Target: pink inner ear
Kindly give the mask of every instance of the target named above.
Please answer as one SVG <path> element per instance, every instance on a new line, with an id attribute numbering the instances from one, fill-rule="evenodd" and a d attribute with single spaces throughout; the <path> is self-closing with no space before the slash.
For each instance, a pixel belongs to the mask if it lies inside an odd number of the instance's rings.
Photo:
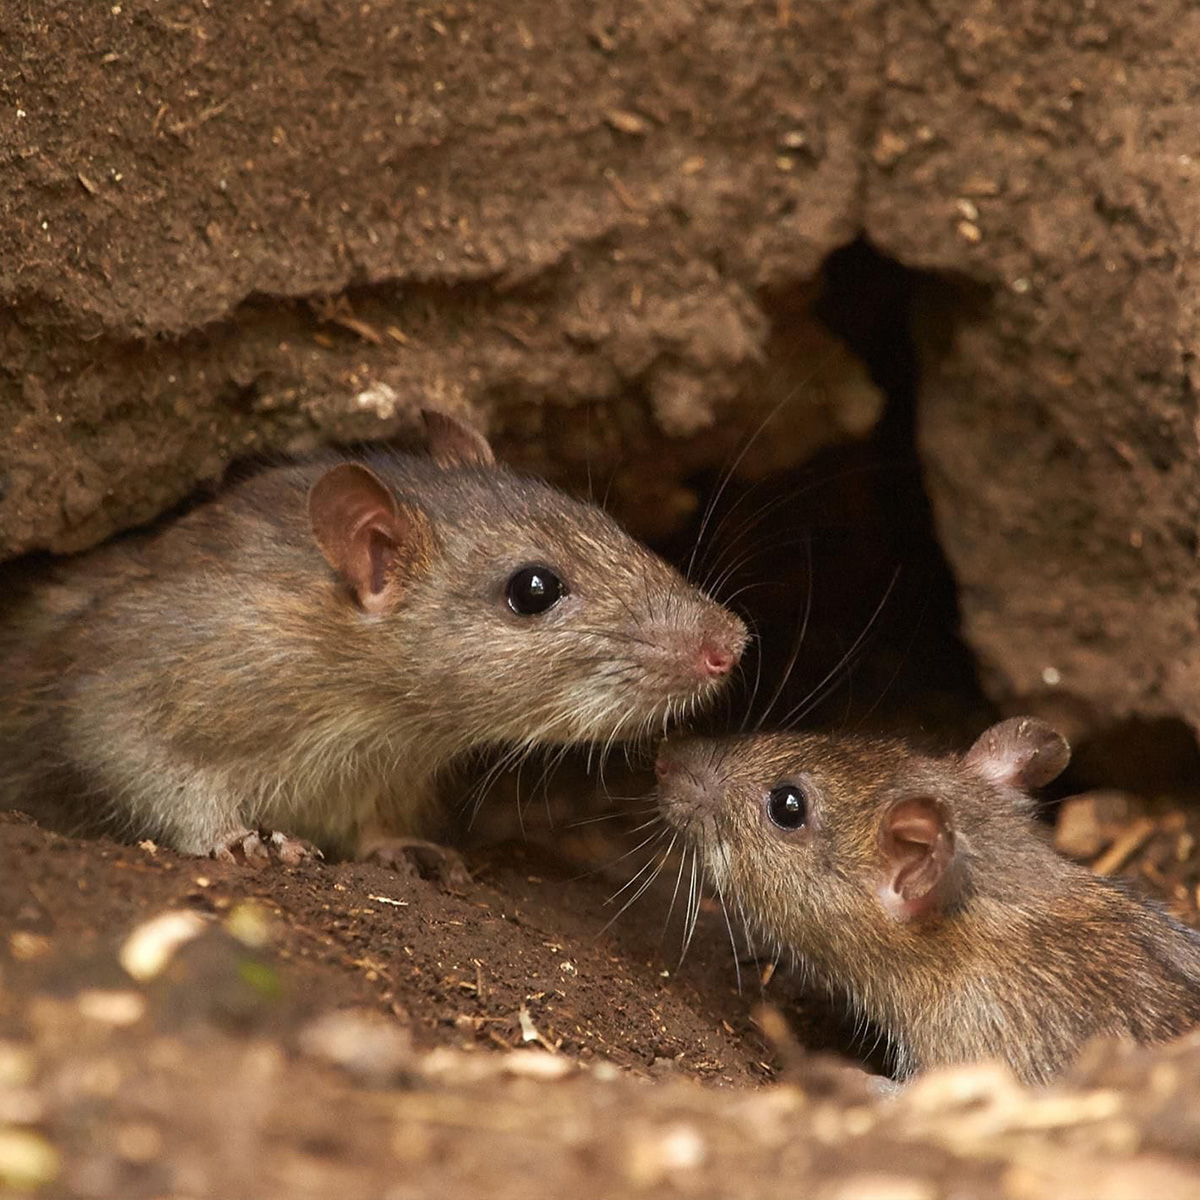
<path id="1" fill-rule="evenodd" d="M 312 487 L 308 501 L 309 515 L 314 537 L 325 558 L 353 590 L 360 605 L 371 611 L 380 607 L 388 580 L 388 573 L 396 557 L 401 534 L 399 509 L 389 489 L 369 470 L 360 464 L 344 463 L 328 470 Z"/>
<path id="2" fill-rule="evenodd" d="M 915 797 L 895 802 L 885 815 L 880 831 L 880 847 L 884 857 L 884 873 L 878 896 L 888 912 L 898 920 L 908 920 L 932 914 L 940 908 L 944 899 L 944 884 L 954 857 L 955 845 L 954 834 L 943 806 L 933 797 Z"/>
<path id="3" fill-rule="evenodd" d="M 924 850 L 934 843 L 942 830 L 942 823 L 929 801 L 905 801 L 895 806 L 889 813 L 885 826 L 886 836 L 895 843 L 909 843 L 916 849 Z"/>
<path id="4" fill-rule="evenodd" d="M 394 534 L 379 525 L 372 517 L 364 526 L 355 539 L 352 553 L 361 557 L 361 562 L 350 570 L 350 583 L 355 584 L 360 603 L 366 608 L 373 609 L 387 587 L 389 571 L 397 556 L 397 546 Z M 365 586 L 356 586 L 361 578 Z"/>

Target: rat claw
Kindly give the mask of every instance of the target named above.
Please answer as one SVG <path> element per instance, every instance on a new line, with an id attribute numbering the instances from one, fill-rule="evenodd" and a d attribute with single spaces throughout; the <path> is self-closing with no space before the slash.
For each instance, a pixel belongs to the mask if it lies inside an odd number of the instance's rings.
<path id="1" fill-rule="evenodd" d="M 210 856 L 219 861 L 251 866 L 257 866 L 276 861 L 285 866 L 295 866 L 309 858 L 323 858 L 321 851 L 314 845 L 302 839 L 276 831 L 264 834 L 239 828 L 218 841 L 210 851 Z"/>
<path id="2" fill-rule="evenodd" d="M 310 858 L 323 859 L 324 855 L 320 849 L 309 841 L 274 830 L 268 837 L 270 849 L 282 864 L 288 866 L 295 866 Z"/>

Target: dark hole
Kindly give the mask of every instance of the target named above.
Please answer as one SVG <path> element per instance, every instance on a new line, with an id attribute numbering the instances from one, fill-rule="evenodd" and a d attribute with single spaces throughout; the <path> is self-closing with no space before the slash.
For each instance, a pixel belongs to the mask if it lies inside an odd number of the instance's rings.
<path id="1" fill-rule="evenodd" d="M 919 365 L 913 329 L 916 307 L 953 305 L 957 284 L 911 272 L 857 241 L 830 257 L 815 305 L 810 285 L 762 297 L 774 323 L 772 342 L 782 362 L 796 322 L 817 316 L 859 356 L 887 399 L 884 416 L 868 440 L 824 450 L 806 464 L 753 487 L 734 482 L 724 489 L 708 529 L 721 531 L 701 553 L 708 564 L 750 555 L 720 588 L 754 622 L 761 661 L 746 662 L 747 692 L 754 692 L 752 720 L 764 719 L 764 728 L 798 720 L 802 726 L 893 731 L 948 747 L 970 740 L 995 716 L 980 690 L 973 660 L 959 638 L 955 583 L 937 540 L 915 442 Z M 745 692 L 709 719 L 712 729 L 728 728 L 746 713 Z M 780 685 L 808 606 L 807 630 L 794 667 L 769 715 L 763 710 Z M 700 528 L 699 516 L 666 550 L 677 561 L 685 561 Z M 721 475 L 715 472 L 696 482 L 704 503 L 719 490 Z M 961 307 L 967 315 L 980 298 L 966 289 Z M 754 523 L 749 519 L 775 503 L 770 515 Z"/>

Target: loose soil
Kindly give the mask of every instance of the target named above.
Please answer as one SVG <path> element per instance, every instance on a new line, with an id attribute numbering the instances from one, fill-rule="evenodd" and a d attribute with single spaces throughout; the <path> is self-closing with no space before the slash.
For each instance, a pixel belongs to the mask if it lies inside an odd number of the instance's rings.
<path id="1" fill-rule="evenodd" d="M 855 1051 L 855 1041 L 781 969 L 733 955 L 721 911 L 706 903 L 688 957 L 678 966 L 679 910 L 664 930 L 675 874 L 669 871 L 616 922 L 610 896 L 642 863 L 638 853 L 613 863 L 643 835 L 608 831 L 635 817 L 564 826 L 561 780 L 551 809 L 525 811 L 526 840 L 494 840 L 516 811 L 511 796 L 492 796 L 489 821 L 463 853 L 467 872 L 408 873 L 361 863 L 252 867 L 183 858 L 159 847 L 65 840 L 13 814 L 0 821 L 0 920 L 6 933 L 0 977 L 0 1183 L 62 1197 L 318 1197 L 734 1195 L 877 1198 L 1135 1196 L 1150 1178 L 1163 1199 L 1196 1195 L 1200 1039 L 1150 1053 L 1099 1047 L 1049 1103 L 977 1068 L 935 1077 L 893 1098 L 866 1069 L 816 1046 Z M 1108 794 L 1070 802 L 1063 843 L 1133 877 L 1196 921 L 1200 820 L 1175 806 Z M 166 911 L 200 914 L 201 929 L 156 976 L 136 983 L 119 966 L 118 952 L 132 930 Z M 769 1017 L 786 1012 L 787 1032 Z"/>
<path id="2" fill-rule="evenodd" d="M 805 592 L 815 597 L 807 670 L 781 710 L 838 662 L 903 567 L 851 706 L 813 721 L 875 720 L 955 740 L 980 728 L 991 701 L 1036 706 L 1083 744 L 1075 785 L 1120 781 L 1146 797 L 1097 797 L 1063 807 L 1064 848 L 1137 881 L 1194 923 L 1200 867 L 1195 797 L 1158 790 L 1196 780 L 1197 676 L 1195 254 L 1196 13 L 1187 5 L 928 3 L 677 2 L 374 4 L 24 1 L 0 34 L 0 555 L 80 549 L 165 511 L 245 458 L 305 453 L 319 443 L 412 436 L 421 403 L 472 411 L 509 461 L 581 492 L 594 478 L 638 535 L 668 539 L 697 516 L 708 474 L 727 467 L 778 400 L 790 401 L 741 462 L 749 476 L 779 472 L 799 524 L 783 540 L 732 521 L 732 533 L 766 552 L 746 573 L 772 645 L 787 646 Z M 985 1068 L 948 1072 L 890 1098 L 859 1065 L 820 1052 L 864 1048 L 781 969 L 736 956 L 721 912 L 706 905 L 683 966 L 671 870 L 611 926 L 644 851 L 605 867 L 638 841 L 576 799 L 594 786 L 561 775 L 551 790 L 552 828 L 498 793 L 464 847 L 467 877 L 426 878 L 355 863 L 257 869 L 182 859 L 165 849 L 65 840 L 14 816 L 0 818 L 0 1193 L 99 1198 L 809 1196 L 822 1200 L 1197 1196 L 1200 1045 L 1091 1052 L 1061 1089 L 1036 1097 Z M 902 444 L 902 483 L 818 498 L 787 473 L 877 427 L 884 451 Z M 201 930 L 152 978 L 133 980 L 117 958 L 131 933 L 165 912 L 195 914 Z M 949 649 L 960 612 L 974 660 Z M 883 477 L 846 463 L 842 483 Z"/>

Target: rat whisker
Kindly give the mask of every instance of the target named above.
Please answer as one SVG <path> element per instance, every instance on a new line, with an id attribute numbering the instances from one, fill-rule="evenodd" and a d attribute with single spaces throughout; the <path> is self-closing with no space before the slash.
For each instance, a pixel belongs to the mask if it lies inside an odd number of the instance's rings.
<path id="1" fill-rule="evenodd" d="M 660 943 L 665 940 L 678 896 L 688 856 L 684 853 L 679 856 L 679 867 L 663 927 Z M 673 850 L 677 840 L 673 837 L 668 848 L 668 853 Z"/>
<path id="2" fill-rule="evenodd" d="M 723 889 L 719 881 L 714 881 L 725 923 L 733 956 L 737 991 L 740 996 L 742 990 L 742 982 L 739 956 L 727 905 Z"/>
<path id="3" fill-rule="evenodd" d="M 651 805 L 638 809 L 621 810 L 578 819 L 566 824 L 565 829 L 573 829 L 592 824 L 621 819 L 629 819 L 647 815 L 655 811 L 657 806 Z"/>
<path id="4" fill-rule="evenodd" d="M 805 639 L 812 610 L 813 594 L 813 566 L 811 537 L 805 541 L 806 551 L 806 568 L 807 586 L 804 610 L 799 630 L 783 672 L 777 685 L 755 726 L 755 732 L 761 730 L 763 724 L 769 717 L 785 688 L 795 667 Z"/>
<path id="5" fill-rule="evenodd" d="M 650 834 L 630 850 L 624 852 L 615 858 L 604 862 L 572 876 L 570 881 L 575 883 L 612 869 L 622 862 L 641 851 L 645 847 L 658 839 L 664 838 L 668 830 L 664 823 L 664 828 L 656 833 Z"/>
<path id="6" fill-rule="evenodd" d="M 754 656 L 755 666 L 754 681 L 749 698 L 744 707 L 742 720 L 739 725 L 739 732 L 744 732 L 749 717 L 754 709 L 762 679 L 763 654 L 757 628 L 750 624 L 752 640 L 755 650 Z M 739 670 L 744 669 L 739 663 Z"/>
<path id="7" fill-rule="evenodd" d="M 654 869 L 641 885 L 626 901 L 622 906 L 599 931 L 597 937 L 606 932 L 645 892 L 655 881 L 662 870 L 670 850 L 664 852 L 656 861 Z"/>
<path id="8" fill-rule="evenodd" d="M 863 629 L 848 649 L 810 693 L 785 715 L 781 722 L 782 727 L 788 727 L 792 721 L 802 719 L 812 708 L 808 701 L 819 691 L 837 677 L 850 660 L 864 645 L 893 591 L 900 574 L 900 568 L 897 567 L 883 595 Z"/>
<path id="9" fill-rule="evenodd" d="M 699 852 L 695 845 L 692 849 L 689 889 L 689 901 L 686 913 L 682 947 L 675 971 L 680 969 L 690 946 L 700 911 L 700 895 L 702 883 L 698 875 L 698 864 Z"/>
<path id="10" fill-rule="evenodd" d="M 822 358 L 807 376 L 786 392 L 782 398 L 774 405 L 747 440 L 727 470 L 714 495 L 707 505 L 685 573 L 686 577 L 691 578 L 698 550 L 702 542 L 710 520 L 725 490 L 748 453 L 767 427 L 778 415 L 828 364 L 840 352 L 840 348 L 835 348 Z"/>
<path id="11" fill-rule="evenodd" d="M 639 880 L 655 860 L 658 849 L 654 849 L 648 859 L 646 863 L 628 880 L 603 901 L 606 906 L 613 903 Z M 646 841 L 656 846 L 667 838 L 670 829 L 664 828 Z"/>

